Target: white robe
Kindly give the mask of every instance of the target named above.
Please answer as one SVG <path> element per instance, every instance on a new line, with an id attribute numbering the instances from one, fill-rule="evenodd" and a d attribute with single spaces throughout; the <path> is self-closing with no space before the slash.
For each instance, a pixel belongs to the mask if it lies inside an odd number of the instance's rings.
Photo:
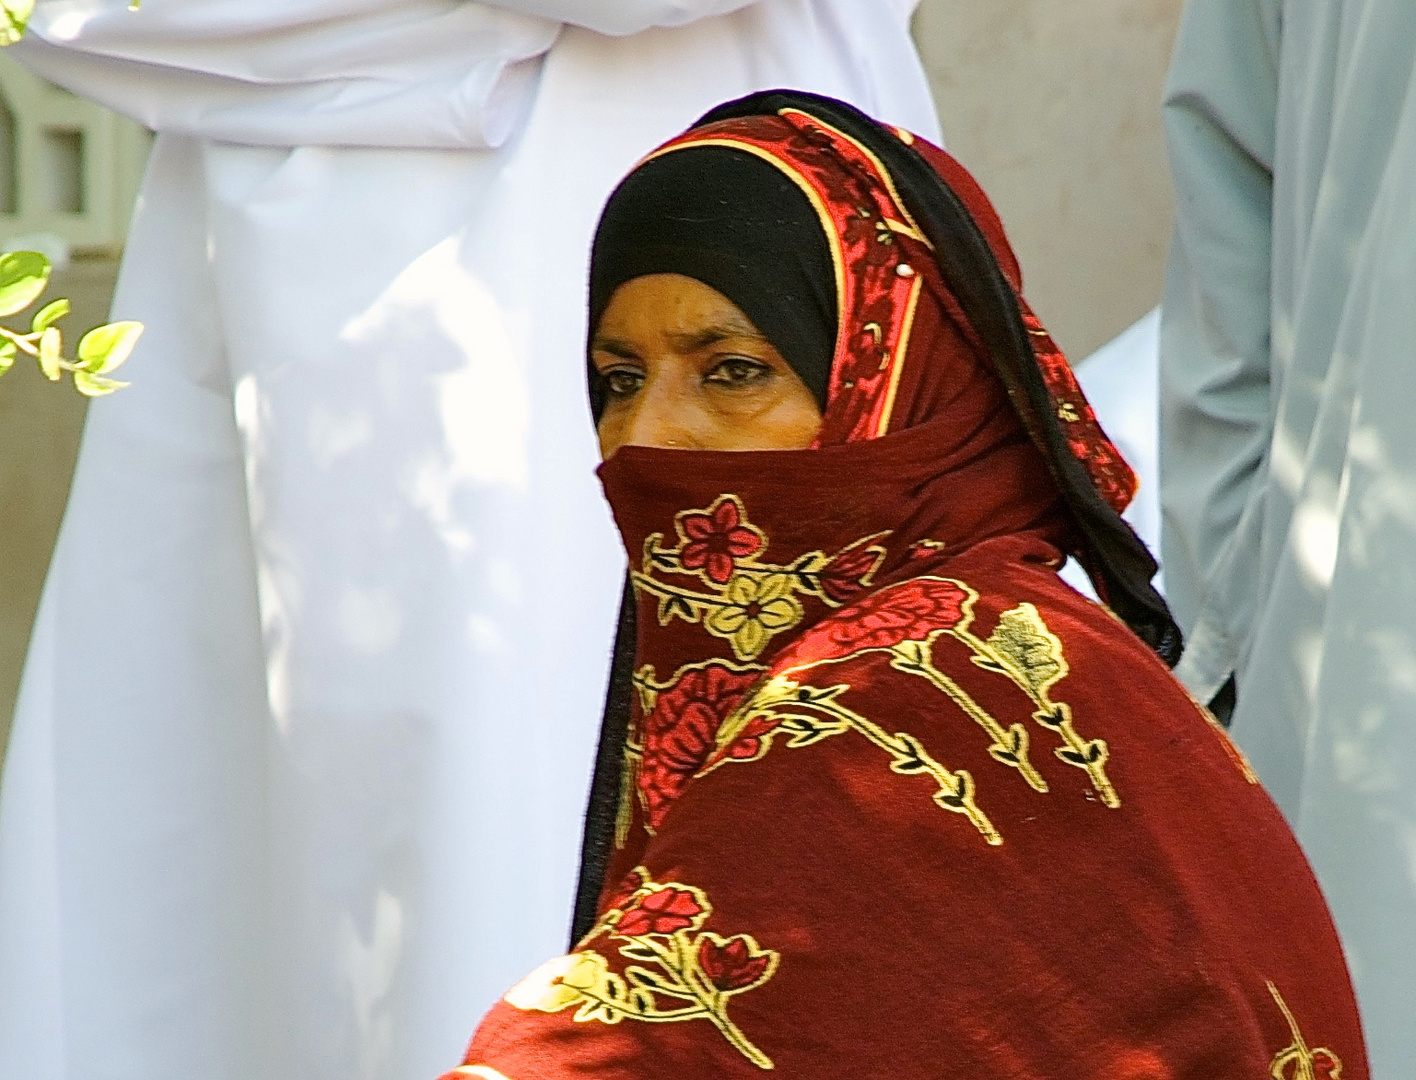
<path id="1" fill-rule="evenodd" d="M 1409 0 L 1191 0 L 1182 21 L 1168 92 L 1167 126 L 1177 193 L 1177 227 L 1165 299 L 1162 338 L 1162 486 L 1167 586 L 1189 641 L 1178 675 L 1203 699 L 1238 671 L 1233 732 L 1290 821 L 1312 862 L 1332 908 L 1354 974 L 1376 1080 L 1408 1080 L 1416 1067 L 1416 377 L 1416 5 Z"/>
<path id="2" fill-rule="evenodd" d="M 911 0 L 407 0 L 143 0 L 44 0 L 18 55 L 39 72 L 158 129 L 113 309 L 149 328 L 124 374 L 133 386 L 91 407 L 70 503 L 38 616 L 0 796 L 0 1076 L 8 1080 L 417 1080 L 454 1063 L 485 1007 L 526 971 L 563 947 L 623 559 L 592 473 L 597 458 L 584 387 L 583 312 L 588 243 L 602 199 L 637 158 L 720 100 L 785 85 L 846 97 L 884 119 L 937 137 L 933 107 L 907 28 Z"/>

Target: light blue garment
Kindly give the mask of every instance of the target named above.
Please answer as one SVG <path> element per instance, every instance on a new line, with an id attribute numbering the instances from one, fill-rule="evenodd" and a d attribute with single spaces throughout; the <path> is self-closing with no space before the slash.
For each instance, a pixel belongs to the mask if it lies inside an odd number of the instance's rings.
<path id="1" fill-rule="evenodd" d="M 1163 545 L 1169 597 L 1189 639 L 1178 673 L 1198 698 L 1210 697 L 1235 670 L 1239 697 L 1232 730 L 1293 825 L 1323 885 L 1346 946 L 1362 1005 L 1376 1080 L 1405 1080 L 1416 1072 L 1416 377 L 1416 5 L 1409 0 L 1190 0 L 1182 20 L 1165 110 L 1177 199 L 1176 234 L 1166 288 L 1161 348 Z"/>

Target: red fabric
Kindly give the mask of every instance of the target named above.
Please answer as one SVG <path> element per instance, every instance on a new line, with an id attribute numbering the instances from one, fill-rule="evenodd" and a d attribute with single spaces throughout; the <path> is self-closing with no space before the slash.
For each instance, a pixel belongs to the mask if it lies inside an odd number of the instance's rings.
<path id="1" fill-rule="evenodd" d="M 925 275 L 930 303 L 918 303 L 886 432 L 867 430 L 881 397 L 862 380 L 831 395 L 821 446 L 805 451 L 718 454 L 624 447 L 600 471 L 630 556 L 640 632 L 619 836 L 596 927 L 572 953 L 531 974 L 486 1016 L 457 1075 L 543 1080 L 574 1076 L 714 1078 L 751 1075 L 1010 1078 L 1367 1080 L 1361 1031 L 1340 947 L 1316 884 L 1285 823 L 1224 734 L 1128 629 L 1056 577 L 1070 533 L 1048 473 L 936 276 Z M 1129 469 L 1081 411 L 1078 447 L 1119 498 Z M 1014 280 L 1017 268 L 985 203 L 974 210 Z M 1047 342 L 1055 394 L 1070 395 L 1065 359 Z M 733 138 L 781 131 L 771 119 L 733 122 Z M 948 177 L 973 202 L 983 198 L 965 177 Z M 847 342 L 838 364 L 857 362 Z"/>
<path id="2" fill-rule="evenodd" d="M 808 113 L 785 109 L 779 117 L 752 117 L 704 126 L 670 141 L 651 158 L 705 144 L 736 146 L 768 157 L 808 191 L 822 213 L 838 267 L 838 338 L 819 446 L 860 441 L 952 414 L 957 395 L 970 391 L 976 399 L 964 405 L 969 415 L 1009 410 L 1002 386 L 982 362 L 982 346 L 957 302 L 944 285 L 929 246 L 877 160 L 866 148 Z M 1021 272 L 996 212 L 973 178 L 948 154 L 924 140 L 910 137 L 910 142 L 943 177 L 968 208 L 1019 298 L 1038 361 L 1073 454 L 1084 464 L 1101 494 L 1119 513 L 1134 496 L 1137 479 L 1101 429 L 1066 360 L 1021 297 Z M 922 346 L 911 338 L 922 312 L 943 332 Z"/>

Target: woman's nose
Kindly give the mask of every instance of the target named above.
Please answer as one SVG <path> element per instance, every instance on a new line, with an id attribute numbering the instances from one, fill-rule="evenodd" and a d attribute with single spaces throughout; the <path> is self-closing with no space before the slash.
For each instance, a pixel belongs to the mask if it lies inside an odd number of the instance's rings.
<path id="1" fill-rule="evenodd" d="M 623 431 L 623 444 L 660 448 L 692 448 L 696 442 L 685 414 L 688 403 L 664 380 L 650 379 L 630 403 L 629 415 Z"/>

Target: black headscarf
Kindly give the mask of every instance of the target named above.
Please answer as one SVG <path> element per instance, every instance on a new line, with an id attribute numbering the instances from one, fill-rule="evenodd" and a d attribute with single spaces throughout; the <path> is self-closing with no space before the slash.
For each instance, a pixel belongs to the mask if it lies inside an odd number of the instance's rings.
<path id="1" fill-rule="evenodd" d="M 617 287 L 637 277 L 671 272 L 693 278 L 720 292 L 740 308 L 786 360 L 824 408 L 837 332 L 837 308 L 832 254 L 817 214 L 805 195 L 782 171 L 742 150 L 712 145 L 654 158 L 630 174 L 610 197 L 597 230 L 591 260 L 589 311 L 592 334 Z M 593 413 L 597 422 L 604 405 L 604 381 L 591 366 L 590 383 Z"/>

